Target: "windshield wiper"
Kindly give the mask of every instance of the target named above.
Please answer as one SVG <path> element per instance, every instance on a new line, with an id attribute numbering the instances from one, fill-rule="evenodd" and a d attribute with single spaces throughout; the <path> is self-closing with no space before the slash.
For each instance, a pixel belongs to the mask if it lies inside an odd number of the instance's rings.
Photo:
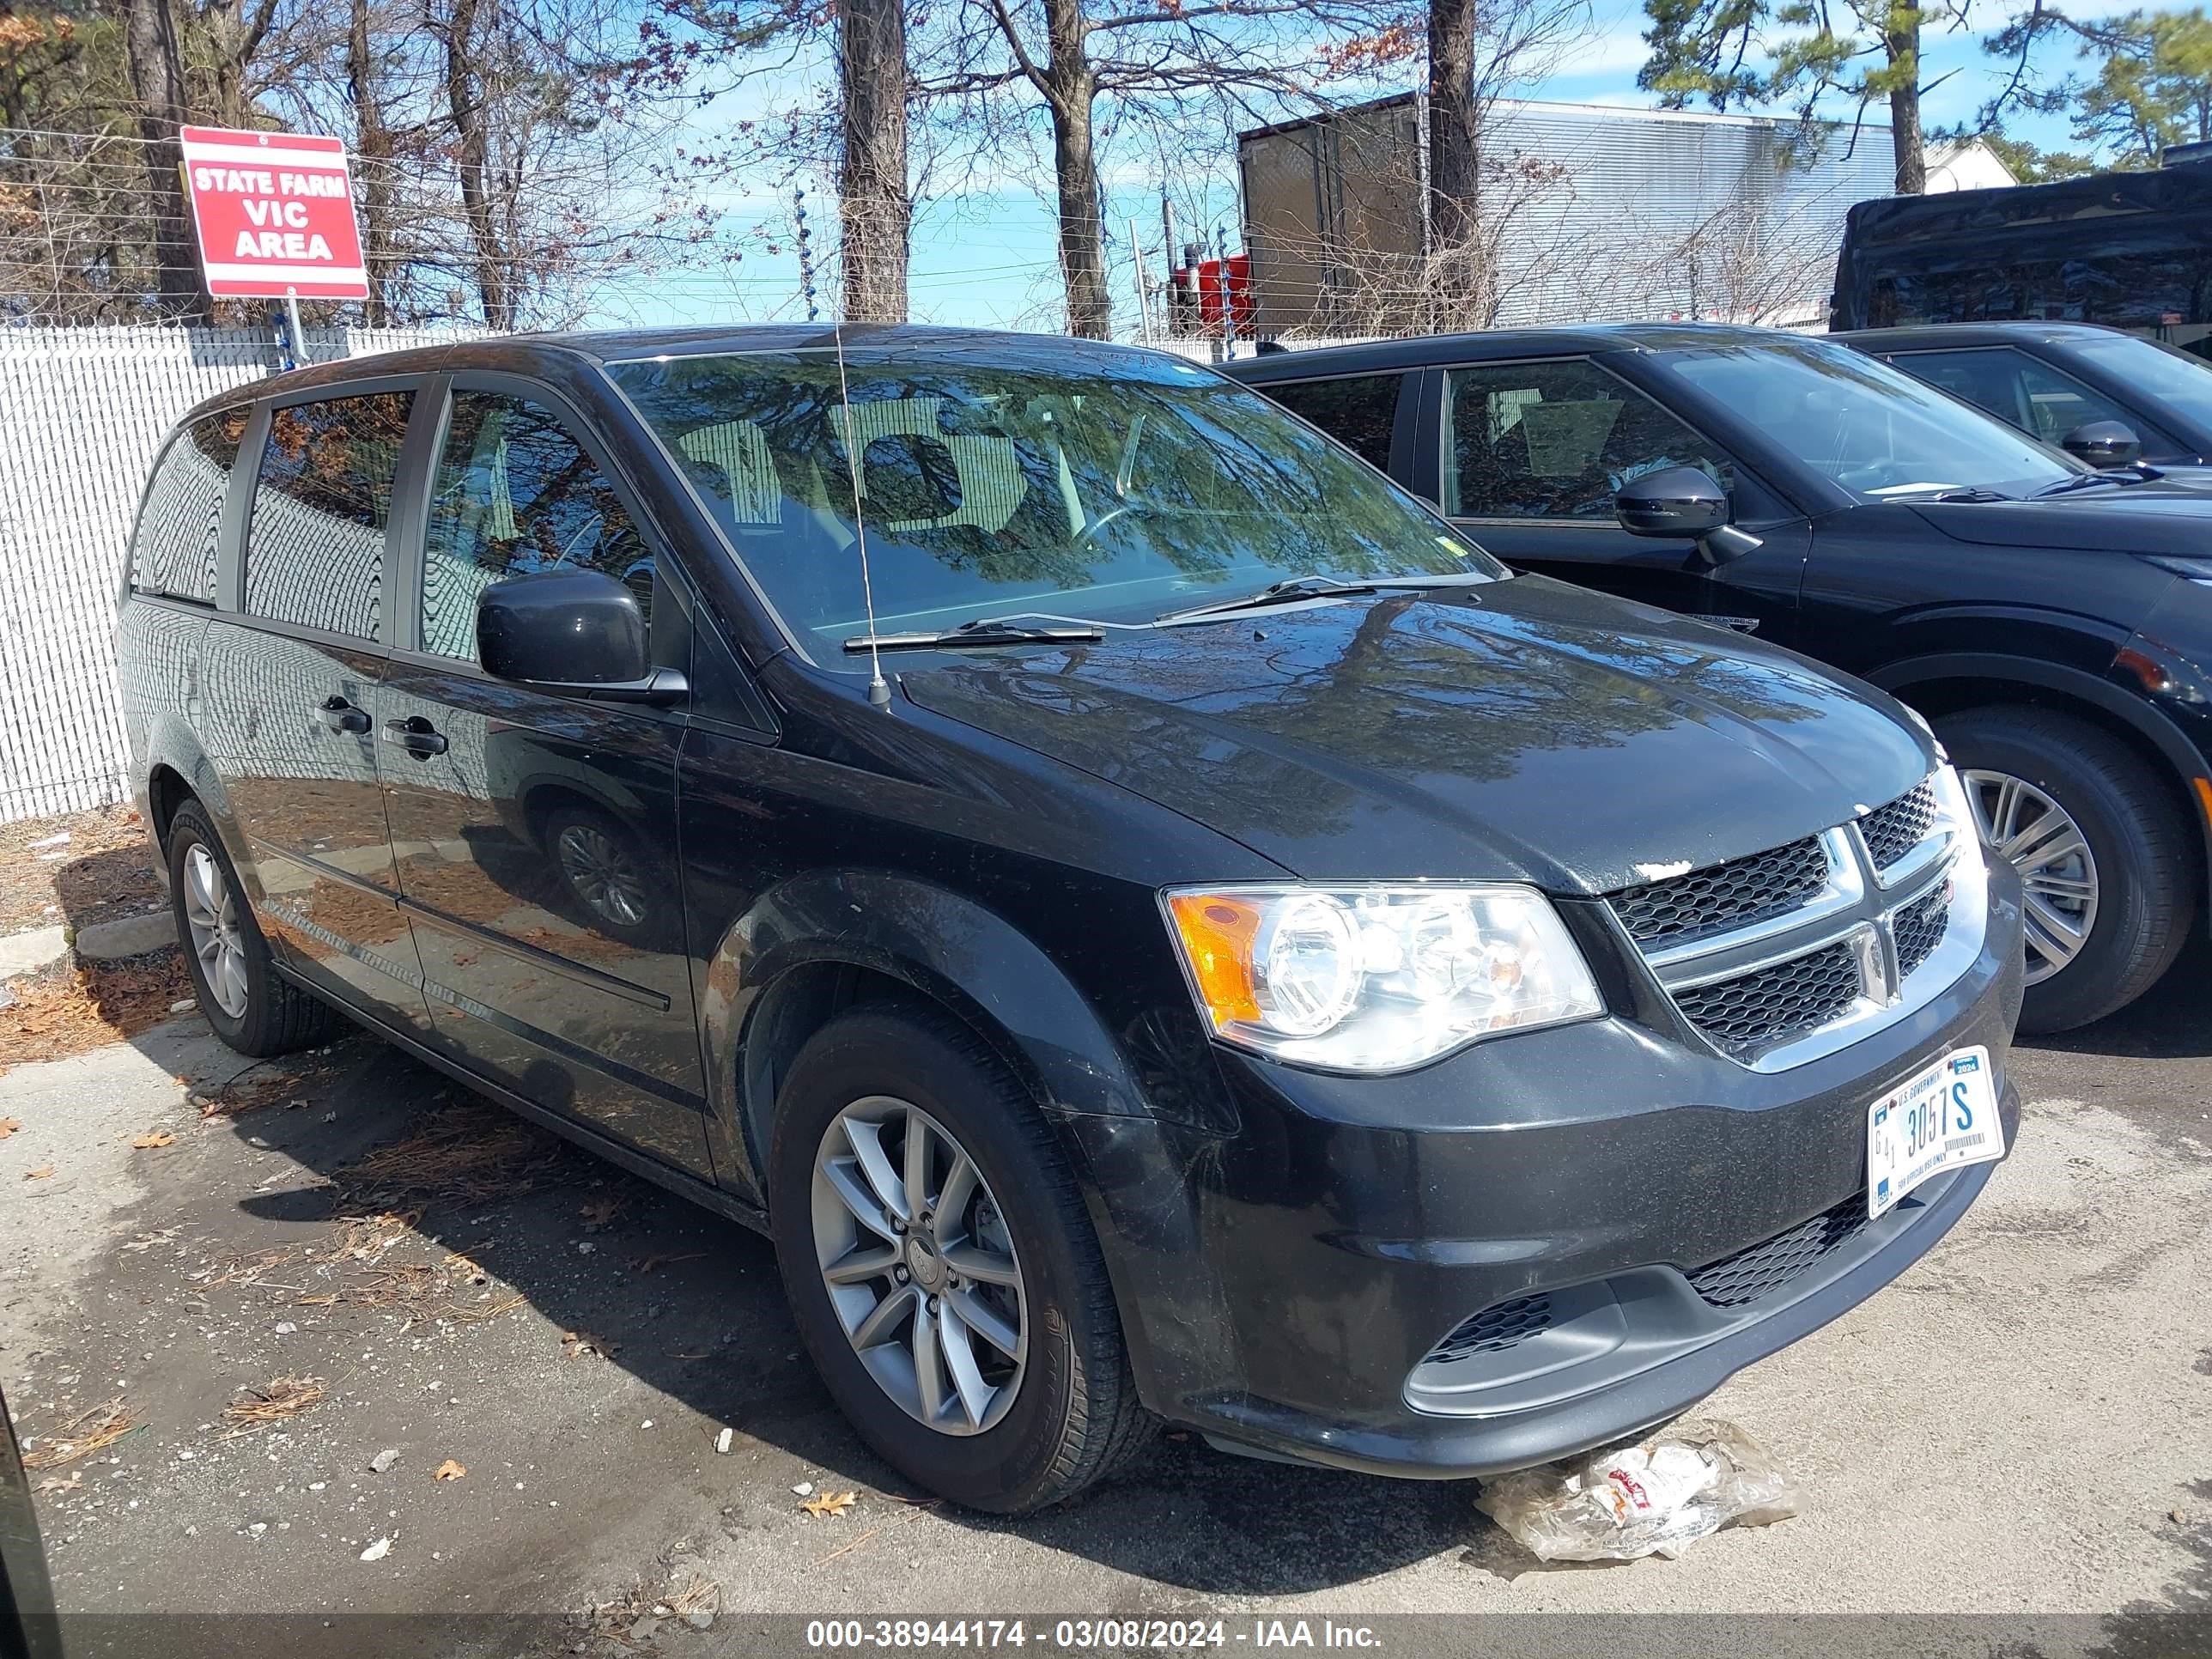
<path id="1" fill-rule="evenodd" d="M 1252 594 L 1165 612 L 1155 617 L 1155 623 L 1167 623 L 1319 599 L 1361 596 L 1386 591 L 1418 590 L 1486 584 L 1494 579 L 1486 574 L 1471 574 L 1343 580 L 1314 576 L 1293 578 L 1278 581 Z"/>
<path id="2" fill-rule="evenodd" d="M 2084 489 L 2104 485 L 2118 486 L 2143 482 L 2140 475 L 2121 476 L 2104 471 L 2070 476 L 2036 490 L 2029 499 L 2045 499 Z"/>
<path id="3" fill-rule="evenodd" d="M 945 649 L 977 648 L 1009 644 L 1096 641 L 1103 639 L 1103 630 L 1095 626 L 1028 624 L 997 618 L 977 618 L 945 630 L 861 635 L 848 638 L 842 643 L 846 653 L 933 648 Z"/>
<path id="4" fill-rule="evenodd" d="M 2015 498 L 1991 489 L 1977 486 L 1964 486 L 1947 489 L 1926 499 L 1947 502 L 1994 502 L 2012 501 Z"/>

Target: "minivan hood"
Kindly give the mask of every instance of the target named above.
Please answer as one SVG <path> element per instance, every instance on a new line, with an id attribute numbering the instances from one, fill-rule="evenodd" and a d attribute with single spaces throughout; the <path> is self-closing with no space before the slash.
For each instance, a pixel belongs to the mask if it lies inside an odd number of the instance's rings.
<path id="1" fill-rule="evenodd" d="M 1204 623 L 1110 634 L 1098 644 L 978 656 L 900 675 L 904 694 L 920 705 L 1109 781 L 1223 833 L 1308 879 L 1455 878 L 1528 881 L 1560 893 L 1595 893 L 1762 850 L 1841 822 L 1905 792 L 1933 766 L 1932 750 L 1878 691 L 1832 679 L 1797 657 L 1686 619 L 1534 576 L 1489 585 L 1248 612 Z"/>
<path id="2" fill-rule="evenodd" d="M 2167 478 L 2137 484 L 2093 489 L 2052 499 L 1988 502 L 1913 502 L 1912 510 L 1930 526 L 1957 542 L 1983 545 L 2055 547 L 2124 552 L 2202 556 L 2212 549 L 2212 503 L 2202 482 Z"/>

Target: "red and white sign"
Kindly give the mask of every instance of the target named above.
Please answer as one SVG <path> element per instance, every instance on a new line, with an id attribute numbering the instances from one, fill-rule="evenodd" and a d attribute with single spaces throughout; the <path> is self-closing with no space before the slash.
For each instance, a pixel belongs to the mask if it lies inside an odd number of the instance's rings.
<path id="1" fill-rule="evenodd" d="M 222 297 L 366 298 L 368 289 L 343 144 L 333 137 L 185 126 L 180 130 L 183 165 L 209 293 Z"/>

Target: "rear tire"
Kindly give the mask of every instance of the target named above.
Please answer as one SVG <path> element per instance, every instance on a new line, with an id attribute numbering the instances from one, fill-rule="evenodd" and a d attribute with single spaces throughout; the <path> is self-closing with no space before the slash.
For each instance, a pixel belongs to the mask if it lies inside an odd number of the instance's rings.
<path id="1" fill-rule="evenodd" d="M 1019 1084 L 969 1029 L 935 1010 L 872 1005 L 841 1015 L 816 1033 L 793 1060 L 779 1094 L 769 1158 L 770 1219 L 787 1293 L 807 1352 L 839 1406 L 874 1452 L 914 1482 L 967 1507 L 1022 1514 L 1069 1498 L 1110 1472 L 1139 1446 L 1150 1418 L 1139 1405 L 1103 1260 L 1078 1189 L 1050 1129 Z M 926 1128 L 921 1201 L 905 1157 L 915 1122 Z M 864 1141 L 882 1153 L 873 1181 L 857 1150 Z M 963 1153 L 979 1181 L 971 1189 L 953 1174 Z M 938 1305 L 975 1312 L 970 1323 L 929 1312 Z M 985 1340 L 1019 1335 L 1018 1358 Z"/>
<path id="2" fill-rule="evenodd" d="M 201 804 L 191 799 L 176 808 L 165 848 L 176 932 L 200 1008 L 218 1037 L 240 1054 L 261 1059 L 323 1042 L 339 1026 L 337 1012 L 276 974 L 270 945 L 260 930 L 231 861 Z"/>
<path id="3" fill-rule="evenodd" d="M 2059 1032 L 2093 1022 L 2134 1001 L 2163 975 L 2187 939 L 2200 878 L 2188 831 L 2168 788 L 2125 741 L 2087 721 L 2061 713 L 2030 708 L 1990 707 L 1966 711 L 1939 722 L 1938 731 L 1985 831 L 2014 847 L 2008 856 L 2027 885 L 2029 978 L 2019 1027 L 2028 1036 Z M 2078 830 L 2085 854 L 2053 860 L 2049 852 L 2067 844 L 2066 818 Z"/>

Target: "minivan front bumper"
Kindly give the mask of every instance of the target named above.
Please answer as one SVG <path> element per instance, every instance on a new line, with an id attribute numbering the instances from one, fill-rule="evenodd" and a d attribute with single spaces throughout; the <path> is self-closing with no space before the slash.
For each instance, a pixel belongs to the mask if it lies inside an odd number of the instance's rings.
<path id="1" fill-rule="evenodd" d="M 1620 1016 L 1478 1044 L 1434 1066 L 1391 1078 L 1325 1077 L 1220 1048 L 1213 1055 L 1238 1127 L 1225 1138 L 1158 1121 L 1097 1116 L 1062 1120 L 1079 1152 L 1144 1399 L 1163 1416 L 1243 1449 L 1380 1474 L 1442 1479 L 1523 1468 L 1624 1437 L 1682 1411 L 1734 1373 L 1850 1310 L 1926 1253 L 1969 1206 L 1995 1166 L 1975 1165 L 1929 1182 L 1877 1222 L 1864 1219 L 1866 1109 L 1952 1048 L 1985 1045 L 1996 1071 L 2008 1147 L 2021 1105 L 2005 1070 L 2021 990 L 2018 884 L 1993 871 L 1983 948 L 1963 975 L 1906 1018 L 1836 1052 L 1781 1073 L 1756 1073 Z"/>

